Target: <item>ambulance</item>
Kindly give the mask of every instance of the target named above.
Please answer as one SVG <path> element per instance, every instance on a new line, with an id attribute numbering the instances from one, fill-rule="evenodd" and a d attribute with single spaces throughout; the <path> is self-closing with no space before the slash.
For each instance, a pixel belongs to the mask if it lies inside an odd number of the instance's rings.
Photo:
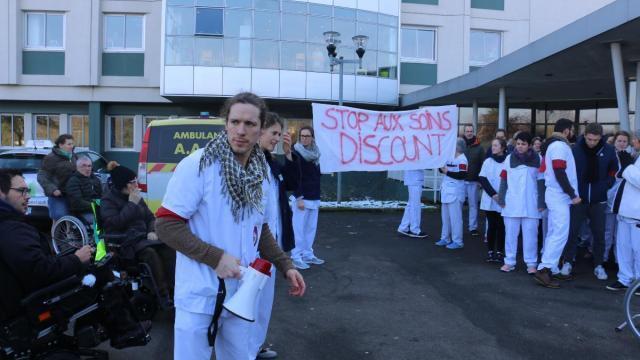
<path id="1" fill-rule="evenodd" d="M 167 185 L 179 161 L 191 153 L 203 147 L 220 132 L 224 129 L 224 119 L 218 118 L 204 119 L 192 118 L 180 118 L 165 120 L 155 120 L 150 123 L 145 132 L 139 158 L 138 173 L 138 183 L 142 196 L 153 213 L 160 207 Z"/>

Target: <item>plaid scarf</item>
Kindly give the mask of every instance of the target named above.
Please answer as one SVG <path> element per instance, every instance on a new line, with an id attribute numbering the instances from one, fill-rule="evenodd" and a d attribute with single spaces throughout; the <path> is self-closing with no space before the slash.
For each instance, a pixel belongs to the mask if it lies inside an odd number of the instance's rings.
<path id="1" fill-rule="evenodd" d="M 213 139 L 208 142 L 200 159 L 199 168 L 200 173 L 217 159 L 220 163 L 220 176 L 224 179 L 221 194 L 228 197 L 234 219 L 238 223 L 255 210 L 260 213 L 264 211 L 262 203 L 262 183 L 264 179 L 268 178 L 266 158 L 257 144 L 253 147 L 246 167 L 242 166 L 236 159 L 229 143 L 226 131 L 222 131 Z"/>

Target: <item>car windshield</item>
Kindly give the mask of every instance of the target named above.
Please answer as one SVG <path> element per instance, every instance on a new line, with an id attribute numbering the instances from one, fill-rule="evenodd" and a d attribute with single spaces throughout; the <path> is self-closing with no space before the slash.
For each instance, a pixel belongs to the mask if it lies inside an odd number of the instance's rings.
<path id="1" fill-rule="evenodd" d="M 0 154 L 0 168 L 10 168 L 19 169 L 26 172 L 36 172 L 40 169 L 44 155 L 28 154 Z"/>

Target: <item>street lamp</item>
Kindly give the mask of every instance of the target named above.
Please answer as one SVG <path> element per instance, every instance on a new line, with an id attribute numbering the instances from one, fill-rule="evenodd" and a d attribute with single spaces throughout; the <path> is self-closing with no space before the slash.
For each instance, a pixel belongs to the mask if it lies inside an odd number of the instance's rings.
<path id="1" fill-rule="evenodd" d="M 362 59 L 365 53 L 366 44 L 369 36 L 361 35 L 352 36 L 352 40 L 356 48 L 356 53 L 358 57 L 358 60 L 353 60 L 345 59 L 337 54 L 337 47 L 341 42 L 339 32 L 331 31 L 327 31 L 323 33 L 327 46 L 327 50 L 330 61 L 330 69 L 332 73 L 334 68 L 337 64 L 339 67 L 339 105 L 343 106 L 343 86 L 344 64 L 358 64 L 359 69 L 362 68 Z M 338 172 L 337 179 L 337 203 L 341 203 L 342 181 L 341 172 Z"/>

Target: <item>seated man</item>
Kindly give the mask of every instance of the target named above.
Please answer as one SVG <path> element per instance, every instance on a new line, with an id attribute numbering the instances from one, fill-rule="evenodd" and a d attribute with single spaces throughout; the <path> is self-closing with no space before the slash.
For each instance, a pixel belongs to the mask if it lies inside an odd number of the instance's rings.
<path id="1" fill-rule="evenodd" d="M 119 256 L 125 259 L 135 259 L 149 265 L 155 279 L 165 308 L 171 306 L 170 291 L 173 287 L 173 280 L 175 265 L 175 251 L 160 242 L 155 232 L 155 217 L 139 194 L 136 174 L 131 170 L 112 162 L 108 167 L 111 174 L 111 185 L 109 189 L 103 196 L 101 202 L 100 217 L 104 233 L 108 235 L 126 234 L 126 239 L 119 241 L 125 245 L 120 248 Z"/>
<path id="2" fill-rule="evenodd" d="M 89 224 L 93 223 L 93 213 L 91 203 L 94 199 L 100 199 L 102 195 L 102 185 L 99 179 L 92 173 L 92 161 L 87 157 L 81 155 L 76 162 L 76 171 L 71 175 L 66 184 L 64 193 L 69 205 L 70 212 L 77 216 L 81 216 Z"/>
<path id="3" fill-rule="evenodd" d="M 86 245 L 69 255 L 57 257 L 51 251 L 46 237 L 24 220 L 29 198 L 29 189 L 22 174 L 18 170 L 8 169 L 0 169 L 0 239 L 0 309 L 0 323 L 22 316 L 25 310 L 21 308 L 21 301 L 31 293 L 75 275 L 83 275 L 91 259 L 93 250 L 90 246 Z M 130 311 L 125 305 L 124 292 L 110 291 L 108 306 L 111 310 L 107 312 L 101 322 L 107 330 L 111 338 L 111 345 L 115 347 L 127 346 L 142 335 L 145 336 L 150 324 L 141 324 L 135 321 Z"/>

